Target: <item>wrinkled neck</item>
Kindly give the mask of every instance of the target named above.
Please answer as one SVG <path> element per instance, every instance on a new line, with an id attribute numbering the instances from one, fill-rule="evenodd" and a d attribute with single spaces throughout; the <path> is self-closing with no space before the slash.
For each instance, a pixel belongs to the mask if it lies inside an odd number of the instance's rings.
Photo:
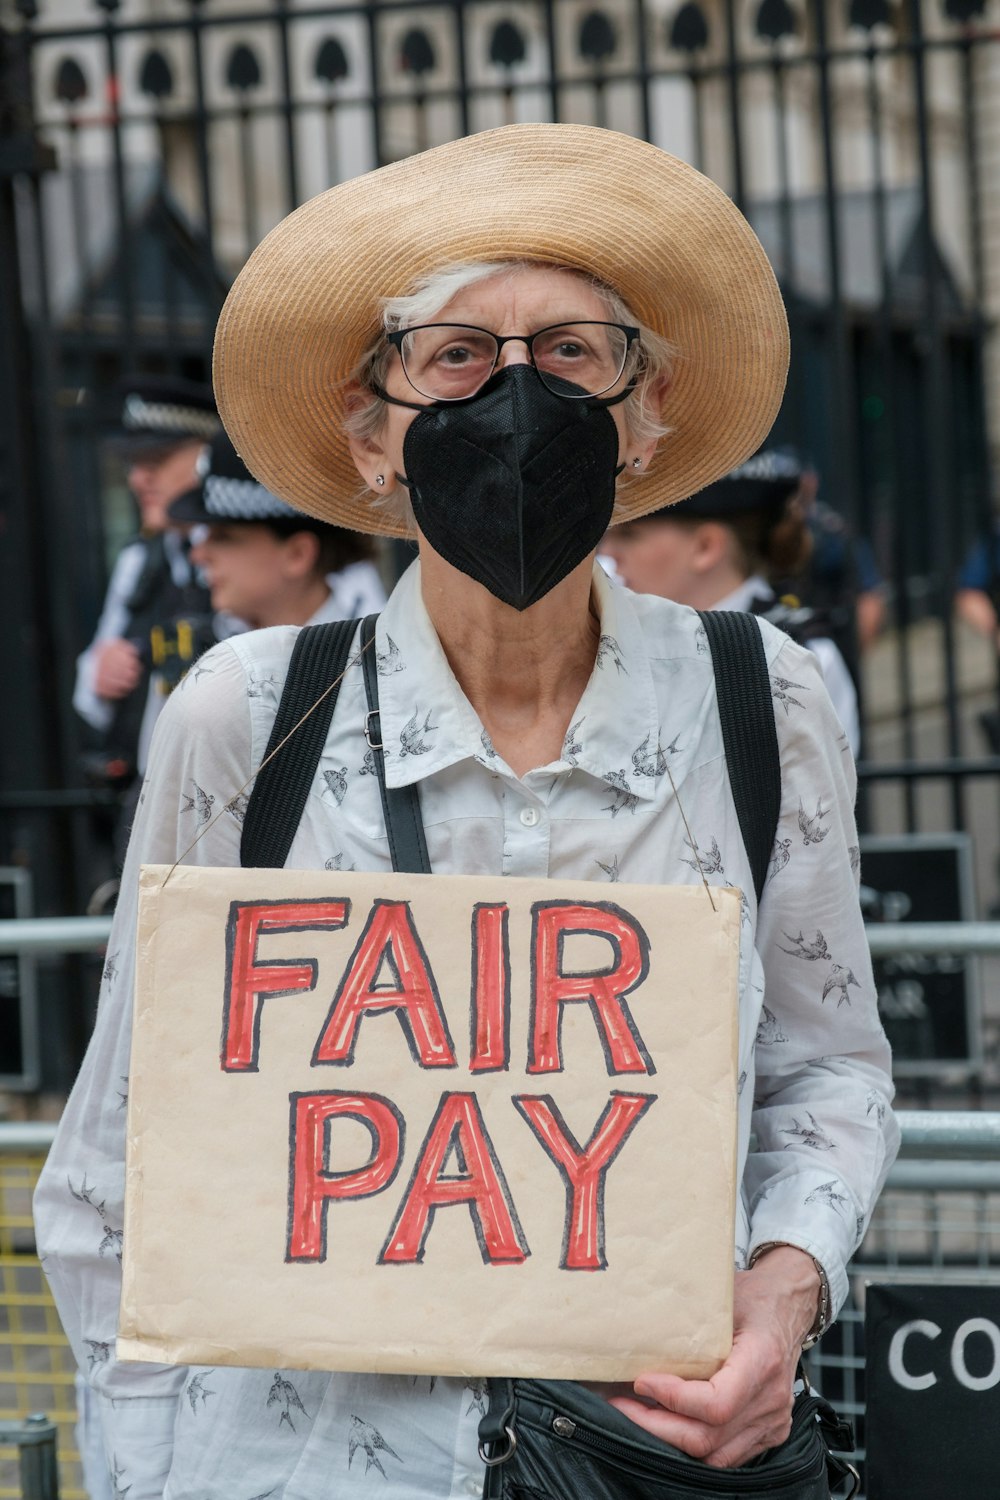
<path id="1" fill-rule="evenodd" d="M 487 728 L 531 720 L 548 713 L 567 714 L 576 705 L 593 670 L 600 632 L 599 618 L 591 602 L 593 554 L 589 555 L 548 593 L 526 610 L 518 611 L 496 599 L 489 591 L 444 560 L 421 536 L 421 583 L 424 603 L 450 665 L 467 698 Z"/>

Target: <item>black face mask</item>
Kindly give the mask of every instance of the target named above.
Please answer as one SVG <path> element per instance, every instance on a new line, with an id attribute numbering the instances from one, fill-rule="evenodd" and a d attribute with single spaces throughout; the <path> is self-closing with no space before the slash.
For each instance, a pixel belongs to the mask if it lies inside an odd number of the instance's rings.
<path id="1" fill-rule="evenodd" d="M 606 408 L 624 399 L 629 390 L 609 399 L 566 399 L 548 390 L 530 365 L 513 365 L 498 371 L 472 399 L 422 409 L 405 436 L 403 453 L 407 476 L 396 476 L 408 487 L 416 520 L 431 546 L 452 565 L 487 588 L 496 598 L 520 611 L 531 606 L 571 572 L 599 542 L 611 519 L 618 472 L 618 431 Z M 560 381 L 569 395 L 580 396 L 581 387 Z"/>

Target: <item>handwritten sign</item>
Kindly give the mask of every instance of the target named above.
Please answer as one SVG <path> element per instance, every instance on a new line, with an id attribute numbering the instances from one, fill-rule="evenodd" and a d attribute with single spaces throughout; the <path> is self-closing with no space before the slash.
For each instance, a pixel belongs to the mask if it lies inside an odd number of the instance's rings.
<path id="1" fill-rule="evenodd" d="M 652 1367 L 703 1378 L 718 1368 L 731 1347 L 736 1130 L 736 1039 L 740 895 L 733 891 L 673 888 L 494 878 L 222 869 L 142 870 L 133 1050 L 130 1070 L 124 1276 L 118 1357 L 183 1363 L 624 1380 Z"/>

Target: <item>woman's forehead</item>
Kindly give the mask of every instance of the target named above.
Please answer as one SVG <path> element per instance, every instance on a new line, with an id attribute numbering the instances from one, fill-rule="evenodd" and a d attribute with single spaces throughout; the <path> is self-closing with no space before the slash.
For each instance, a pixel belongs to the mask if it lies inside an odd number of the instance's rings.
<path id="1" fill-rule="evenodd" d="M 503 269 L 458 291 L 440 309 L 434 320 L 477 321 L 480 317 L 504 315 L 542 316 L 545 321 L 592 317 L 603 319 L 608 315 L 602 298 L 585 274 L 568 268 L 533 266 Z"/>

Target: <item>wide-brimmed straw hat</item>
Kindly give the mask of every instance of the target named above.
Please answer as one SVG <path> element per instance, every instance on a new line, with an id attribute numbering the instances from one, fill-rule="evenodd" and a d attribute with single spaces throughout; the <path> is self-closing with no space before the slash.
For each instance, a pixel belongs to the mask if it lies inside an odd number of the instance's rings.
<path id="1" fill-rule="evenodd" d="M 419 278 L 457 263 L 525 260 L 588 272 L 620 292 L 639 320 L 671 341 L 678 351 L 662 413 L 671 433 L 661 441 L 647 475 L 619 492 L 619 519 L 634 518 L 692 494 L 740 464 L 762 444 L 780 405 L 788 364 L 787 320 L 773 271 L 751 227 L 722 190 L 690 165 L 637 138 L 582 125 L 529 124 L 504 127 L 457 140 L 341 184 L 302 205 L 267 235 L 241 271 L 222 309 L 215 342 L 214 377 L 219 413 L 247 466 L 270 491 L 314 516 L 363 531 L 400 535 L 403 530 L 365 495 L 343 431 L 345 382 L 380 332 L 382 300 L 410 293 Z"/>

